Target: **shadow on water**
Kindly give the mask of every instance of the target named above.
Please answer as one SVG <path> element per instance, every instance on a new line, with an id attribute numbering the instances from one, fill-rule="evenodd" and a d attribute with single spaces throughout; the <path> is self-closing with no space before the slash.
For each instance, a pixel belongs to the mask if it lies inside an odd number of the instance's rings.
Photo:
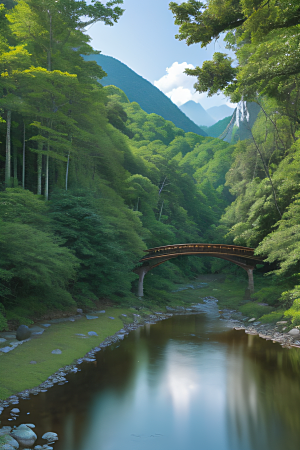
<path id="1" fill-rule="evenodd" d="M 79 373 L 67 375 L 68 384 L 56 385 L 47 392 L 20 401 L 20 414 L 15 422 L 8 421 L 9 413 L 1 416 L 3 426 L 28 422 L 35 423 L 38 437 L 47 431 L 57 432 L 60 439 L 54 446 L 55 450 L 163 450 L 171 448 L 175 450 L 202 448 L 208 450 L 291 450 L 298 448 L 300 437 L 300 351 L 296 349 L 289 350 L 241 331 L 229 330 L 225 322 L 218 320 L 216 310 L 204 314 L 176 316 L 154 325 L 146 325 L 134 331 L 121 342 L 98 353 L 96 362 L 81 363 Z"/>

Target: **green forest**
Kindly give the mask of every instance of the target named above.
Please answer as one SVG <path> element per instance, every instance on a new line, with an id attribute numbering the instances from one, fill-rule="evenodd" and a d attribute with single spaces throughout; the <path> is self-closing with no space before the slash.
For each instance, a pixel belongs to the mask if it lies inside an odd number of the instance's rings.
<path id="1" fill-rule="evenodd" d="M 284 311 L 296 325 L 300 325 L 300 240 L 300 146 L 299 142 L 300 108 L 300 8 L 298 0 L 263 1 L 257 0 L 209 0 L 206 4 L 193 0 L 179 4 L 171 2 L 170 7 L 179 30 L 178 39 L 205 46 L 225 32 L 227 47 L 237 55 L 235 59 L 217 52 L 212 60 L 186 72 L 199 78 L 194 88 L 209 95 L 223 91 L 233 102 L 244 101 L 257 103 L 261 109 L 247 139 L 230 144 L 219 139 L 186 132 L 156 114 L 146 114 L 136 102 L 131 103 L 121 90 L 113 86 L 102 87 L 99 82 L 106 74 L 94 61 L 85 60 L 82 56 L 95 54 L 84 28 L 100 20 L 110 27 L 123 16 L 122 1 L 116 0 L 107 3 L 66 0 L 5 0 L 0 7 L 0 331 L 12 323 L 25 323 L 48 310 L 65 310 L 75 307 L 91 308 L 97 299 L 108 299 L 121 304 L 136 302 L 137 276 L 133 271 L 145 249 L 161 245 L 192 242 L 225 243 L 253 247 L 266 263 L 260 270 L 265 276 L 265 286 L 255 293 L 256 298 Z M 241 273 L 240 269 L 223 261 L 186 257 L 162 265 L 145 278 L 145 297 L 165 304 L 173 285 L 191 279 L 204 272 Z"/>

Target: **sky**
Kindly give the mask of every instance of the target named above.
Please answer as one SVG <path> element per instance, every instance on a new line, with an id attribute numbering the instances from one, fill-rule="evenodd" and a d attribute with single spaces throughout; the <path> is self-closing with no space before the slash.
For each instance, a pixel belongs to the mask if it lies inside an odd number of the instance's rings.
<path id="1" fill-rule="evenodd" d="M 169 9 L 169 0 L 124 0 L 123 7 L 125 11 L 117 23 L 111 27 L 99 22 L 86 29 L 92 39 L 91 44 L 96 50 L 100 50 L 102 54 L 114 57 L 119 60 L 160 89 L 178 106 L 189 100 L 193 100 L 201 104 L 205 109 L 223 104 L 234 107 L 223 94 L 207 97 L 206 93 L 200 94 L 195 92 L 193 85 L 196 81 L 196 77 L 187 76 L 183 72 L 186 67 L 191 68 L 202 65 L 203 61 L 210 59 L 215 51 L 228 53 L 222 40 L 211 43 L 207 48 L 201 48 L 200 44 L 187 46 L 185 42 L 175 39 L 175 35 L 178 31 L 178 26 L 174 25 L 173 15 Z"/>

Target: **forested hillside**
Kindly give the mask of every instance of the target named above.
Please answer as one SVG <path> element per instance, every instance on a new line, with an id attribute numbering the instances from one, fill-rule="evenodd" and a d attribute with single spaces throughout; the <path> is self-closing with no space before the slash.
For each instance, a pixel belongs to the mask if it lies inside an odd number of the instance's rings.
<path id="1" fill-rule="evenodd" d="M 102 87 L 98 82 L 105 74 L 94 61 L 85 61 L 81 55 L 93 53 L 88 37 L 81 32 L 83 12 L 89 23 L 99 20 L 109 23 L 118 18 L 122 12 L 116 6 L 99 11 L 77 2 L 66 2 L 74 9 L 65 10 L 66 1 L 21 0 L 1 6 L 1 45 L 0 64 L 1 74 L 0 175 L 1 179 L 0 206 L 0 328 L 6 327 L 6 321 L 23 322 L 48 310 L 91 306 L 96 299 L 109 298 L 118 302 L 129 302 L 135 297 L 137 276 L 132 271 L 146 247 L 181 242 L 210 240 L 214 238 L 212 231 L 232 197 L 224 186 L 226 172 L 230 167 L 233 147 L 221 141 L 185 132 L 156 114 L 146 114 L 137 103 L 131 103 L 123 92 L 115 87 Z M 195 258 L 166 265 L 156 270 L 146 288 L 147 296 L 158 296 L 163 302 L 171 281 L 178 281 L 200 272 L 203 262 Z"/>
<path id="2" fill-rule="evenodd" d="M 247 127 L 248 139 L 237 142 L 233 155 L 234 161 L 226 176 L 226 183 L 235 199 L 227 208 L 219 227 L 230 242 L 257 248 L 256 253 L 264 257 L 269 264 L 269 285 L 255 295 L 262 300 L 279 307 L 293 318 L 294 324 L 300 325 L 300 295 L 299 274 L 300 270 L 299 217 L 300 183 L 299 148 L 299 128 L 300 118 L 299 97 L 300 93 L 299 80 L 300 58 L 299 46 L 300 26 L 300 6 L 298 0 L 245 1 L 235 0 L 214 2 L 209 0 L 207 5 L 190 0 L 180 4 L 171 1 L 170 6 L 179 29 L 178 39 L 185 40 L 187 44 L 200 43 L 204 47 L 224 31 L 227 48 L 235 52 L 235 61 L 225 53 L 215 53 L 211 61 L 205 61 L 202 66 L 186 72 L 199 78 L 195 86 L 199 92 L 206 92 L 210 95 L 223 91 L 233 102 L 242 101 L 252 102 L 260 112 L 253 126 Z"/>
<path id="3" fill-rule="evenodd" d="M 99 21 L 111 25 L 121 17 L 120 1 L 102 4 L 60 0 L 8 0 L 0 6 L 0 183 L 0 329 L 7 326 L 7 321 L 24 322 L 47 310 L 71 308 L 77 306 L 90 307 L 98 299 L 109 298 L 117 302 L 131 302 L 135 297 L 137 276 L 131 272 L 147 247 L 184 242 L 225 242 L 255 247 L 268 263 L 264 269 L 270 280 L 255 296 L 290 313 L 295 324 L 300 324 L 300 248 L 298 239 L 300 210 L 299 87 L 299 51 L 298 46 L 300 10 L 297 2 L 271 1 L 267 3 L 230 1 L 209 2 L 207 8 L 194 1 L 170 6 L 180 27 L 180 38 L 205 44 L 227 29 L 227 45 L 236 52 L 238 65 L 225 55 L 217 53 L 214 58 L 192 72 L 198 76 L 197 90 L 213 93 L 223 90 L 235 102 L 241 100 L 255 102 L 260 109 L 257 120 L 249 129 L 249 138 L 231 145 L 221 140 L 184 131 L 156 114 L 147 114 L 138 103 L 130 102 L 124 92 L 113 86 L 102 87 L 98 82 L 106 73 L 93 61 L 87 61 L 81 56 L 95 53 L 89 44 L 89 38 L 83 31 L 87 25 Z M 227 270 L 225 263 L 216 262 L 208 266 L 202 258 L 183 258 L 161 265 L 146 279 L 145 290 L 148 297 L 165 303 L 173 281 L 180 282 L 205 270 Z"/>

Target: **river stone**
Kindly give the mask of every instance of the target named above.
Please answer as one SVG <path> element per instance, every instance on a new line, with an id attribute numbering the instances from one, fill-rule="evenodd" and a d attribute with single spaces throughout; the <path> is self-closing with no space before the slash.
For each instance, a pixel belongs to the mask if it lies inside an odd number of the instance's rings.
<path id="1" fill-rule="evenodd" d="M 13 408 L 11 411 L 11 413 L 16 414 L 20 412 L 21 411 L 17 408 Z"/>
<path id="2" fill-rule="evenodd" d="M 16 347 L 11 347 L 8 346 L 0 348 L 0 351 L 4 353 L 7 353 L 14 349 Z"/>
<path id="3" fill-rule="evenodd" d="M 86 315 L 86 318 L 89 320 L 96 319 L 99 317 L 97 316 Z"/>
<path id="4" fill-rule="evenodd" d="M 253 322 L 257 319 L 256 318 L 252 318 L 247 321 L 249 322 Z"/>
<path id="5" fill-rule="evenodd" d="M 287 321 L 279 321 L 275 323 L 279 325 L 283 324 L 287 324 Z"/>
<path id="6" fill-rule="evenodd" d="M 62 354 L 62 351 L 60 349 L 56 349 L 51 352 L 53 354 Z"/>
<path id="7" fill-rule="evenodd" d="M 5 426 L 1 428 L 0 431 L 0 436 L 8 435 L 11 431 L 12 428 L 9 426 Z"/>
<path id="8" fill-rule="evenodd" d="M 12 437 L 8 435 L 5 439 L 6 439 L 6 445 L 8 445 L 15 449 L 18 449 L 19 447 L 19 443 Z"/>
<path id="9" fill-rule="evenodd" d="M 48 441 L 54 441 L 58 440 L 58 436 L 57 433 L 53 432 L 49 432 L 45 433 L 42 437 L 42 439 L 44 439 Z"/>
<path id="10" fill-rule="evenodd" d="M 89 331 L 88 334 L 90 336 L 98 336 L 98 334 L 97 333 L 93 331 Z"/>
<path id="11" fill-rule="evenodd" d="M 112 317 L 110 317 L 108 318 L 114 320 L 116 318 Z"/>
<path id="12" fill-rule="evenodd" d="M 11 432 L 11 435 L 21 446 L 26 447 L 31 447 L 35 442 L 37 438 L 37 436 L 33 431 L 32 429 L 23 424 L 22 424 Z"/>
<path id="13" fill-rule="evenodd" d="M 20 325 L 17 330 L 16 334 L 16 338 L 19 342 L 20 341 L 27 339 L 31 336 L 31 330 L 27 327 L 29 326 L 24 325 Z"/>
<path id="14" fill-rule="evenodd" d="M 47 324 L 49 323 L 45 324 L 41 324 L 43 327 L 47 328 L 51 326 L 51 324 Z"/>
<path id="15" fill-rule="evenodd" d="M 27 424 L 23 424 L 32 429 L 35 428 L 35 425 L 30 423 L 25 423 Z"/>
<path id="16" fill-rule="evenodd" d="M 298 336 L 300 333 L 300 331 L 296 328 L 291 329 L 288 333 L 289 335 L 294 336 Z"/>
<path id="17" fill-rule="evenodd" d="M 80 308 L 78 308 L 77 311 L 78 314 L 82 314 L 83 312 L 84 311 Z"/>
<path id="18" fill-rule="evenodd" d="M 4 338 L 0 338 L 0 344 L 5 342 L 7 340 Z"/>
<path id="19" fill-rule="evenodd" d="M 106 310 L 100 310 L 102 311 L 97 311 L 95 312 L 100 314 L 101 312 L 101 314 L 106 312 L 104 311 Z"/>
<path id="20" fill-rule="evenodd" d="M 1 450 L 14 450 L 14 446 L 13 448 L 10 444 L 5 443 L 7 444 L 5 444 L 1 446 Z"/>

